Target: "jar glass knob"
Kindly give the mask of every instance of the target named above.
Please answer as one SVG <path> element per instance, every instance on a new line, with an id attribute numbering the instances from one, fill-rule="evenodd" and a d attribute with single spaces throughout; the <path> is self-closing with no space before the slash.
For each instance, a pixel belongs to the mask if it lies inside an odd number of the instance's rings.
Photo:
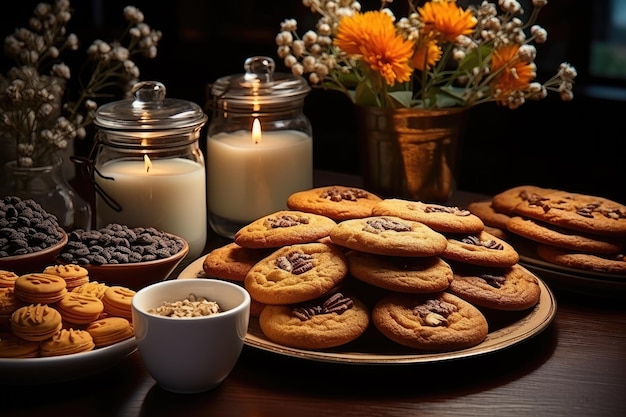
<path id="1" fill-rule="evenodd" d="M 275 64 L 274 60 L 270 57 L 264 56 L 254 56 L 246 59 L 244 63 L 245 75 L 245 79 L 250 80 L 264 78 L 264 82 L 271 82 L 273 78 L 273 74 L 275 70 Z"/>
<path id="2" fill-rule="evenodd" d="M 166 90 L 165 85 L 159 82 L 153 81 L 143 81 L 135 84 L 132 89 L 132 92 L 135 98 L 133 106 L 140 105 L 146 102 L 162 102 L 165 98 L 166 94 Z"/>

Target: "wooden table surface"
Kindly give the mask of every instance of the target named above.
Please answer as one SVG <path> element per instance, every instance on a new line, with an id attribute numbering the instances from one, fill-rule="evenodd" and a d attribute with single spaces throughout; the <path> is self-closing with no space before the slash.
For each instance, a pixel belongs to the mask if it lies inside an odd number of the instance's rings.
<path id="1" fill-rule="evenodd" d="M 551 324 L 542 332 L 523 342 L 495 352 L 471 358 L 422 364 L 366 365 L 328 363 L 290 357 L 245 346 L 238 364 L 228 378 L 216 390 L 194 395 L 173 394 L 161 389 L 144 369 L 139 353 L 133 353 L 110 369 L 95 375 L 67 382 L 37 385 L 11 385 L 0 379 L 0 416 L 185 416 L 291 417 L 318 416 L 362 417 L 423 415 L 430 416 L 580 416 L 589 417 L 626 415 L 626 311 L 624 298 L 593 296 L 553 288 L 557 303 L 557 313 Z M 222 240 L 213 238 L 213 245 L 220 245 Z"/>

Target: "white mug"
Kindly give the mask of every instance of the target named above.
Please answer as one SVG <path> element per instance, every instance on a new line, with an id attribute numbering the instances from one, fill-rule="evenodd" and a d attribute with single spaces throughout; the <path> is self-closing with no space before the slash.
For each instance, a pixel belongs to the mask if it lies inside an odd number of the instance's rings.
<path id="1" fill-rule="evenodd" d="M 160 386 L 166 390 L 179 393 L 195 393 L 210 390 L 218 386 L 232 371 L 242 351 L 249 322 L 250 296 L 243 287 L 229 282 L 213 279 L 180 279 L 155 283 L 140 290 L 133 296 L 132 303 L 133 324 L 139 353 L 147 370 Z M 167 303 L 188 299 L 191 294 L 218 303 L 221 312 L 206 316 L 177 318 L 149 313 L 148 309 L 155 309 Z"/>

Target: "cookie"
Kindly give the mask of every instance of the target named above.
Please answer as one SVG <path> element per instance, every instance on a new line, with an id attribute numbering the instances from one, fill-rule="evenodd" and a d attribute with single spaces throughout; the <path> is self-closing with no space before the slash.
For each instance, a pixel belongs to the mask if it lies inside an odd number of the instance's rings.
<path id="1" fill-rule="evenodd" d="M 321 215 L 328 217 L 336 221 L 367 217 L 372 216 L 371 212 L 374 205 L 383 199 L 382 198 L 365 190 L 359 188 L 336 185 L 333 185 L 296 192 L 289 196 L 286 203 L 288 208 Z"/>
<path id="2" fill-rule="evenodd" d="M 244 248 L 274 248 L 289 245 L 313 242 L 329 235 L 330 230 L 335 226 L 336 222 L 328 217 L 296 210 L 283 210 L 263 217 L 243 227 L 234 234 L 234 242 Z"/>
<path id="3" fill-rule="evenodd" d="M 530 218 L 564 228 L 592 235 L 613 236 L 626 237 L 626 206 L 611 200 L 602 197 L 559 191 L 545 191 L 541 193 L 536 193 L 516 206 L 514 210 L 517 215 Z"/>
<path id="4" fill-rule="evenodd" d="M 452 268 L 438 256 L 428 257 L 397 257 L 371 254 L 352 250 L 347 253 L 348 264 L 350 275 L 371 285 L 391 291 L 414 293 L 431 293 L 446 290 L 453 278 Z"/>
<path id="5" fill-rule="evenodd" d="M 370 323 L 369 310 L 359 299 L 345 296 L 339 292 L 328 297 L 308 303 L 295 305 L 267 305 L 260 314 L 259 319 L 260 328 L 266 337 L 275 343 L 300 349 L 315 350 L 331 348 L 344 345 L 356 339 L 364 333 Z"/>
<path id="6" fill-rule="evenodd" d="M 0 358 L 30 358 L 39 356 L 39 342 L 25 340 L 18 337 L 11 333 L 0 333 Z"/>
<path id="7" fill-rule="evenodd" d="M 339 247 L 322 243 L 308 243 L 282 247 L 254 265 L 247 275 L 244 281 L 244 286 L 252 298 L 262 303 L 269 304 L 292 304 L 315 299 L 327 293 L 341 282 L 345 277 L 348 271 L 347 259 Z"/>
<path id="8" fill-rule="evenodd" d="M 101 300 L 104 307 L 104 312 L 113 316 L 122 317 L 132 322 L 132 313 L 131 304 L 135 291 L 125 287 L 119 286 L 111 286 L 106 291 Z"/>
<path id="9" fill-rule="evenodd" d="M 94 349 L 95 345 L 91 336 L 86 330 L 66 329 L 62 329 L 49 339 L 42 342 L 40 346 L 40 356 L 45 357 L 60 356 L 90 351 Z"/>
<path id="10" fill-rule="evenodd" d="M 537 246 L 537 253 L 541 259 L 554 264 L 575 269 L 589 271 L 620 275 L 626 275 L 626 254 L 623 252 L 613 255 L 597 255 L 570 251 L 552 246 L 541 244 Z"/>
<path id="11" fill-rule="evenodd" d="M 391 293 L 378 300 L 372 311 L 372 322 L 379 331 L 385 336 L 398 344 L 422 351 L 443 352 L 468 348 L 479 344 L 486 338 L 488 331 L 488 324 L 484 315 L 473 305 L 457 296 L 446 292 L 431 294 L 411 294 Z"/>
<path id="12" fill-rule="evenodd" d="M 230 243 L 212 250 L 205 257 L 203 261 L 203 270 L 207 277 L 214 277 L 237 281 L 244 281 L 247 274 L 252 267 L 259 261 L 270 254 L 273 250 L 247 248 L 243 248 L 234 242 Z"/>
<path id="13" fill-rule="evenodd" d="M 508 222 L 511 217 L 511 215 L 496 211 L 492 204 L 492 200 L 473 201 L 467 205 L 467 209 L 472 213 L 480 218 L 486 226 L 494 227 L 500 229 L 506 230 Z"/>
<path id="14" fill-rule="evenodd" d="M 107 317 L 91 322 L 85 329 L 91 336 L 96 348 L 108 346 L 128 339 L 134 336 L 134 331 L 133 327 L 129 321 L 122 317 Z"/>
<path id="15" fill-rule="evenodd" d="M 439 232 L 458 233 L 476 233 L 484 230 L 484 223 L 480 218 L 469 211 L 455 206 L 451 206 L 398 199 L 385 199 L 373 206 L 372 213 L 373 216 L 393 216 L 413 221 L 424 223 L 432 229 Z"/>
<path id="16" fill-rule="evenodd" d="M 522 202 L 535 197 L 533 196 L 554 190 L 532 185 L 521 185 L 519 186 L 513 187 L 506 190 L 493 196 L 491 200 L 491 207 L 497 212 L 510 215 L 515 213 L 515 208 Z"/>
<path id="17" fill-rule="evenodd" d="M 368 218 L 346 220 L 337 224 L 331 231 L 330 236 L 332 241 L 337 244 L 355 250 L 382 255 L 401 256 L 436 256 L 442 253 L 447 245 L 446 237 L 422 223 L 403 219 L 392 216 L 373 216 Z"/>
<path id="18" fill-rule="evenodd" d="M 619 240 L 607 238 L 597 235 L 590 235 L 546 223 L 541 222 L 537 220 L 517 216 L 512 217 L 508 225 L 508 230 L 517 235 L 536 242 L 571 250 L 595 254 L 615 254 L 624 250 L 624 239 Z"/>
<path id="19" fill-rule="evenodd" d="M 448 236 L 448 243 L 446 249 L 440 256 L 444 259 L 488 267 L 509 267 L 515 264 L 519 261 L 519 255 L 512 245 L 503 240 L 492 235 L 485 231 L 483 231 L 477 234 L 461 235 L 452 235 Z"/>
<path id="20" fill-rule="evenodd" d="M 96 296 L 97 298 L 102 299 L 105 293 L 109 286 L 103 283 L 100 283 L 96 281 L 92 281 L 81 285 L 72 289 L 71 292 L 76 293 Z"/>
<path id="21" fill-rule="evenodd" d="M 9 320 L 14 311 L 23 306 L 24 306 L 24 302 L 15 297 L 14 290 L 12 287 L 8 288 L 0 287 L 0 328 L 6 325 L 9 326 Z"/>
<path id="22" fill-rule="evenodd" d="M 15 282 L 19 276 L 18 275 L 11 271 L 4 270 L 0 270 L 0 288 L 13 288 L 15 284 Z"/>
<path id="23" fill-rule="evenodd" d="M 19 308 L 11 315 L 11 331 L 17 336 L 25 340 L 38 342 L 48 339 L 62 328 L 62 316 L 57 310 L 47 305 L 37 304 L 31 304 Z"/>
<path id="24" fill-rule="evenodd" d="M 73 324 L 87 324 L 99 318 L 99 316 L 104 312 L 104 303 L 97 297 L 92 295 L 68 292 L 62 300 L 55 304 L 55 306 L 62 316 L 65 322 Z"/>
<path id="25" fill-rule="evenodd" d="M 62 299 L 67 292 L 65 280 L 59 276 L 42 273 L 31 273 L 19 276 L 15 283 L 15 295 L 21 300 L 27 303 L 40 304 L 52 304 Z"/>
<path id="26" fill-rule="evenodd" d="M 447 291 L 458 296 L 476 306 L 500 310 L 512 311 L 525 310 L 534 306 L 538 303 L 541 292 L 537 278 L 529 271 L 518 264 L 502 269 L 476 268 L 454 268 L 454 278 Z"/>
<path id="27" fill-rule="evenodd" d="M 51 265 L 45 268 L 43 273 L 59 276 L 65 280 L 67 290 L 70 291 L 74 288 L 89 282 L 88 270 L 80 265 L 74 264 L 67 264 L 63 265 Z"/>

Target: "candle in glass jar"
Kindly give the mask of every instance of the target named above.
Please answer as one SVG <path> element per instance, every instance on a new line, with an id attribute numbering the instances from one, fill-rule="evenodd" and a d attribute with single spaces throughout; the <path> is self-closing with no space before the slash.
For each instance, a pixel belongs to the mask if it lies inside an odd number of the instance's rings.
<path id="1" fill-rule="evenodd" d="M 259 140 L 251 131 L 241 131 L 230 133 L 221 133 L 210 137 L 207 144 L 208 200 L 209 210 L 212 214 L 237 223 L 247 223 L 274 212 L 287 209 L 286 200 L 290 194 L 312 187 L 312 138 L 303 132 L 292 130 L 281 130 L 277 131 L 263 132 Z"/>
<path id="2" fill-rule="evenodd" d="M 113 223 L 123 224 L 129 227 L 153 227 L 159 230 L 177 235 L 185 239 L 189 244 L 190 249 L 188 257 L 193 258 L 200 256 L 205 246 L 207 229 L 206 217 L 206 187 L 204 166 L 195 162 L 182 158 L 137 160 L 113 160 L 102 165 L 98 170 L 103 177 L 111 177 L 115 180 L 107 180 L 95 174 L 96 183 L 114 200 L 123 207 L 121 211 L 117 212 L 97 196 L 97 228 Z"/>

